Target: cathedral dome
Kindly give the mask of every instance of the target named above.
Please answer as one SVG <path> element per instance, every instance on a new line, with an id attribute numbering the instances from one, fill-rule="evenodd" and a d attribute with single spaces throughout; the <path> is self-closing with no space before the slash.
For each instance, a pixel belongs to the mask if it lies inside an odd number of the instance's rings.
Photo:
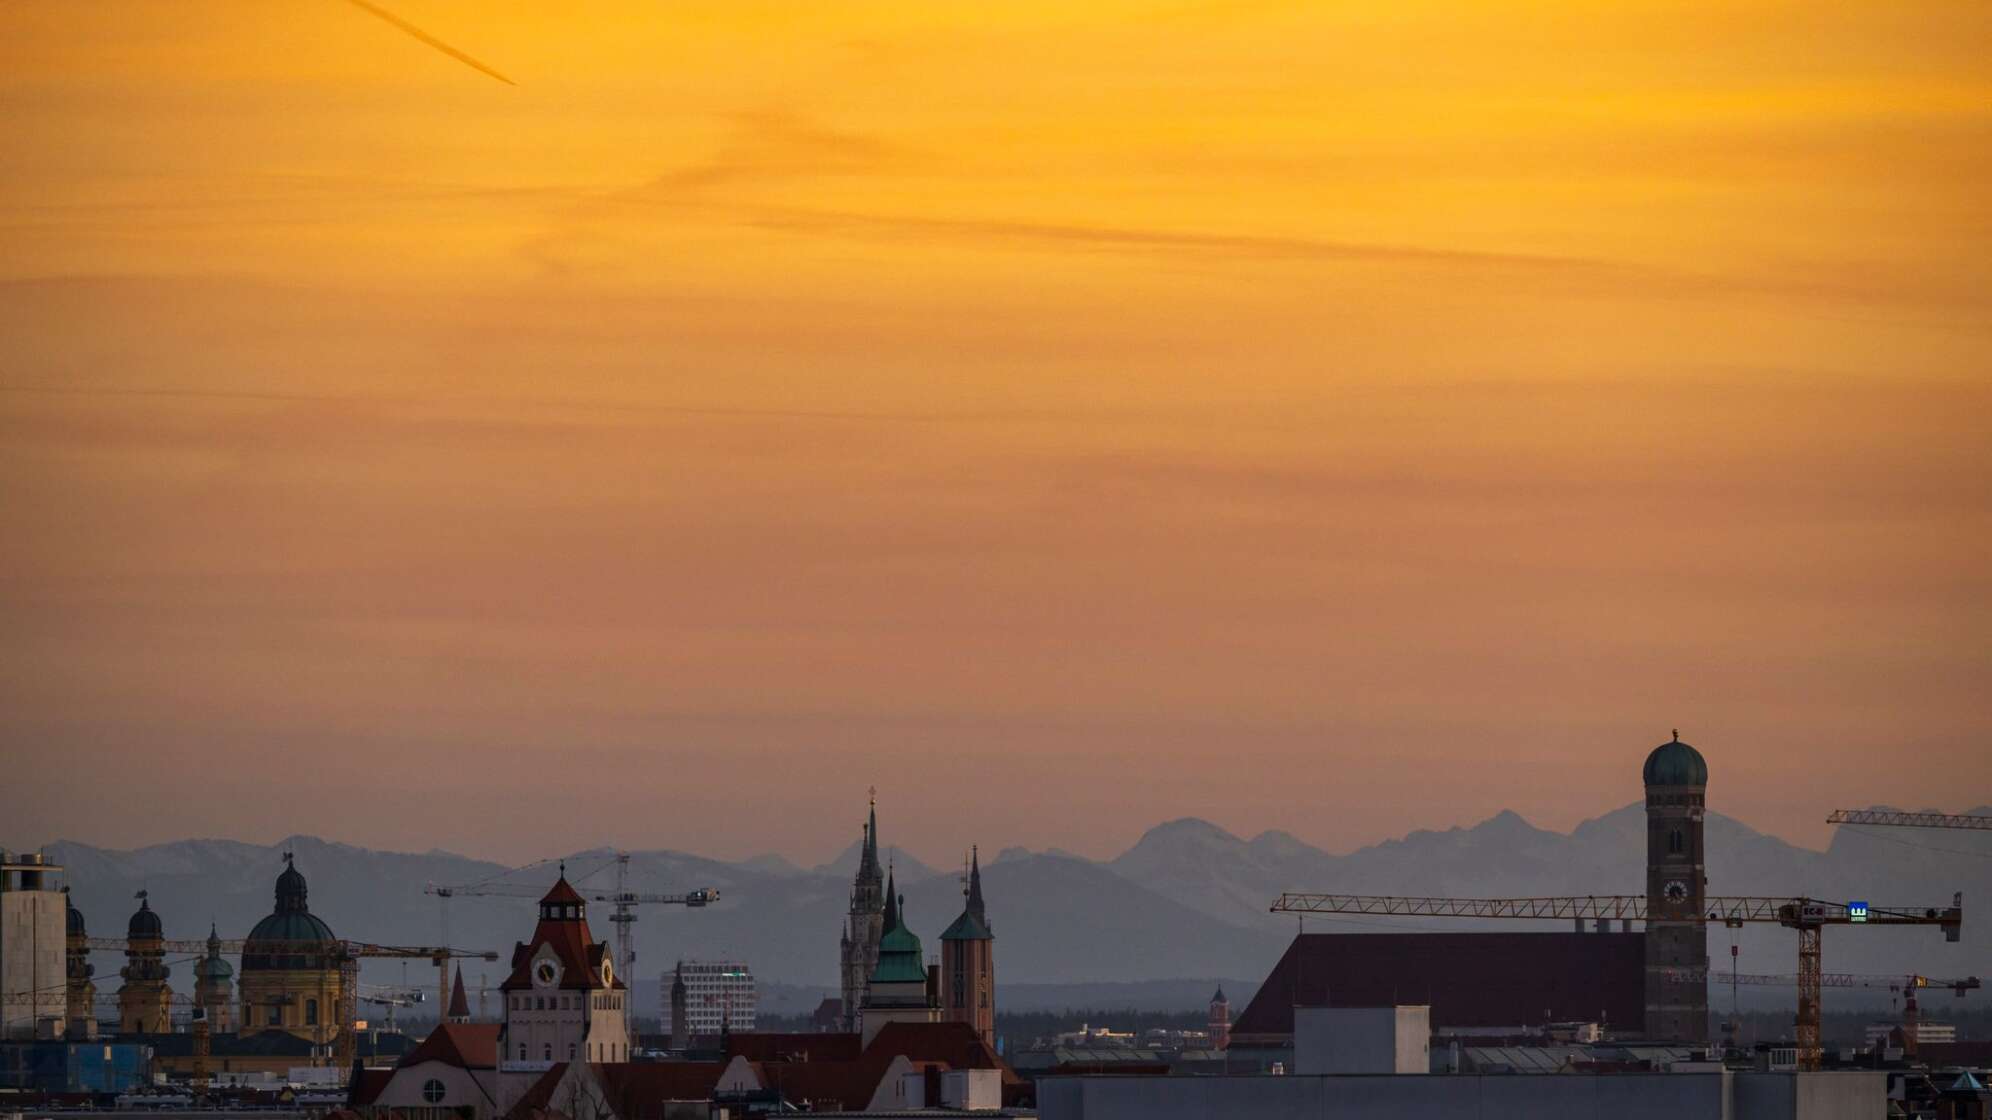
<path id="1" fill-rule="evenodd" d="M 1690 745 L 1679 741 L 1677 732 L 1674 739 L 1655 748 L 1649 755 L 1643 767 L 1643 778 L 1645 786 L 1707 786 L 1708 768 L 1702 755 Z"/>
<path id="2" fill-rule="evenodd" d="M 133 914 L 128 924 L 128 938 L 162 938 L 163 928 L 159 916 L 149 908 L 149 899 L 141 892 L 141 908 Z M 80 926 L 81 917 L 79 913 L 77 920 Z"/>
<path id="3" fill-rule="evenodd" d="M 286 856 L 287 867 L 276 882 L 276 910 L 257 923 L 245 941 L 242 956 L 243 972 L 270 970 L 319 969 L 330 967 L 329 958 L 339 943 L 326 923 L 308 911 L 306 880 Z"/>
<path id="4" fill-rule="evenodd" d="M 69 936 L 87 936 L 84 917 L 80 910 L 76 907 L 65 888 L 66 920 L 67 924 L 66 931 Z"/>

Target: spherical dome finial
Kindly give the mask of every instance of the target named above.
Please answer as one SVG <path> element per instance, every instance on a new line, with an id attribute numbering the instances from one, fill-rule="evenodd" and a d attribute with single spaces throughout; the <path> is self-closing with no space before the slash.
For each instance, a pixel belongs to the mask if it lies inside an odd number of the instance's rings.
<path id="1" fill-rule="evenodd" d="M 1704 758 L 1695 748 L 1679 740 L 1679 731 L 1675 729 L 1672 740 L 1657 747 L 1647 757 L 1643 769 L 1643 781 L 1646 786 L 1707 786 L 1708 768 Z"/>

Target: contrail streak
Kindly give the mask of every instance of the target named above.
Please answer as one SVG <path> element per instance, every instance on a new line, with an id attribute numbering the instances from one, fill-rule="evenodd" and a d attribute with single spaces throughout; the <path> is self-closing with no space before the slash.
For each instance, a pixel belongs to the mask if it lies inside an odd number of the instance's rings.
<path id="1" fill-rule="evenodd" d="M 505 84 L 516 86 L 516 82 L 470 55 L 434 37 L 390 12 L 366 0 L 348 0 L 355 6 L 379 18 L 425 44 Z"/>

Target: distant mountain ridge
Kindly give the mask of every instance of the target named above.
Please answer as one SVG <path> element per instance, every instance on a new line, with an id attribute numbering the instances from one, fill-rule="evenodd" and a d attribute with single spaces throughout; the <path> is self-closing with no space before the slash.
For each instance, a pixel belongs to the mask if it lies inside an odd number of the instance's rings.
<path id="1" fill-rule="evenodd" d="M 1583 822 L 1566 834 L 1538 828 L 1509 811 L 1468 827 L 1418 831 L 1337 856 L 1278 831 L 1245 840 L 1195 817 L 1164 822 L 1110 861 L 1012 847 L 984 865 L 984 884 L 1004 984 L 1111 984 L 1211 976 L 1262 977 L 1296 929 L 1292 917 L 1267 914 L 1269 901 L 1283 890 L 1480 897 L 1640 893 L 1643 878 L 1645 817 L 1636 802 Z M 147 889 L 172 938 L 204 937 L 211 921 L 225 936 L 239 936 L 270 909 L 282 851 L 292 851 L 310 884 L 310 905 L 339 935 L 392 944 L 431 944 L 441 936 L 442 903 L 423 887 L 499 879 L 531 895 L 553 880 L 552 862 L 519 871 L 450 851 L 387 852 L 297 835 L 271 845 L 201 838 L 118 852 L 66 840 L 50 846 L 94 935 L 121 936 L 136 890 Z M 1826 967 L 1833 971 L 1980 975 L 1988 971 L 1986 923 L 1973 919 L 1973 899 L 1992 901 L 1992 834 L 1841 828 L 1825 852 L 1800 848 L 1713 812 L 1708 819 L 1711 894 L 1793 895 L 1919 905 L 1947 903 L 1953 891 L 1965 892 L 1965 943 L 1947 946 L 1934 931 L 1874 929 L 1828 933 Z M 765 981 L 830 986 L 856 847 L 812 869 L 770 855 L 729 862 L 676 851 L 632 852 L 631 884 L 641 890 L 720 889 L 722 901 L 706 910 L 646 907 L 636 924 L 638 976 L 656 976 L 678 958 L 743 958 Z M 450 937 L 457 945 L 505 952 L 531 929 L 531 899 L 458 897 L 450 903 Z M 929 950 L 963 904 L 957 878 L 900 854 L 896 867 L 911 923 Z M 1751 927 L 1738 939 L 1745 971 L 1790 972 L 1790 934 L 1774 927 Z M 597 849 L 566 856 L 570 876 L 601 887 L 611 884 L 613 852 Z M 1436 927 L 1416 920 L 1315 917 L 1307 928 L 1357 932 Z M 400 966 L 369 966 L 370 981 L 399 982 Z M 1711 957 L 1726 958 L 1727 930 L 1710 930 Z M 499 966 L 470 966 L 473 990 L 482 970 L 495 985 Z M 638 1011 L 656 1005 L 655 991 L 638 991 Z M 427 986 L 426 970 L 409 969 L 408 983 Z M 610 937 L 609 924 L 597 917 L 596 936 Z"/>

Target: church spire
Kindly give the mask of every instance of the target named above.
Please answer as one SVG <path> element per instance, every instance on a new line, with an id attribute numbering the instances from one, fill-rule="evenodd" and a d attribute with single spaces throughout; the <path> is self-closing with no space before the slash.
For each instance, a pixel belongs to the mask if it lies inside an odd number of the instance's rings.
<path id="1" fill-rule="evenodd" d="M 899 926 L 900 922 L 899 903 L 895 888 L 893 873 L 888 870 L 883 927 L 883 931 L 888 933 Z"/>
<path id="2" fill-rule="evenodd" d="M 986 923 L 986 917 L 979 868 L 979 850 L 972 846 L 971 853 L 971 864 L 966 909 L 978 920 Z"/>
<path id="3" fill-rule="evenodd" d="M 876 815 L 876 790 L 874 786 L 870 791 L 870 803 L 867 823 L 864 830 L 864 838 L 858 875 L 860 881 L 876 882 L 880 876 L 880 870 L 878 854 L 878 831 Z"/>

